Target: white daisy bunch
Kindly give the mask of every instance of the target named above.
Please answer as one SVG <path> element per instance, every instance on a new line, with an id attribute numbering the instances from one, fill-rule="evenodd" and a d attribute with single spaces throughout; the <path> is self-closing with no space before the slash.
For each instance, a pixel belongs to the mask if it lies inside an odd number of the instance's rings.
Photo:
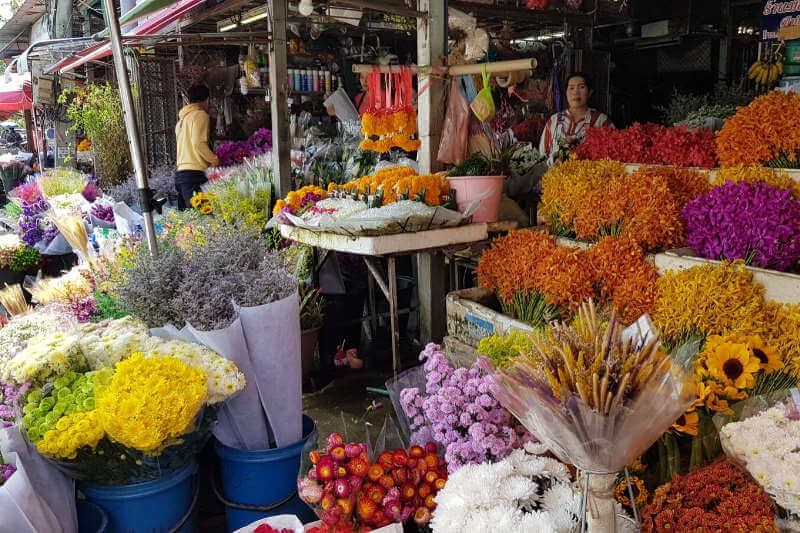
<path id="1" fill-rule="evenodd" d="M 142 352 L 146 349 L 150 342 L 149 330 L 143 322 L 131 316 L 118 319 L 110 319 L 97 323 L 82 323 L 78 329 L 80 336 L 80 346 L 92 370 L 98 370 L 104 368 L 112 368 L 119 362 L 130 357 L 133 353 Z"/>
<path id="2" fill-rule="evenodd" d="M 800 435 L 800 413 L 797 406 L 791 406 L 785 403 L 780 403 L 746 419 L 725 425 L 720 432 L 721 442 L 726 453 L 741 463 L 744 467 L 772 497 L 779 506 L 796 515 L 800 515 Z"/>
<path id="3" fill-rule="evenodd" d="M 483 533 L 570 533 L 577 527 L 580 507 L 581 494 L 573 488 L 567 467 L 559 461 L 539 455 L 545 452 L 544 446 L 528 443 L 524 449 L 515 450 L 504 460 L 494 463 L 466 465 L 451 474 L 445 486 L 436 497 L 437 506 L 431 524 L 434 533 L 461 533 L 465 531 L 479 531 Z"/>
<path id="4" fill-rule="evenodd" d="M 207 404 L 213 404 L 224 401 L 243 389 L 245 385 L 245 378 L 233 362 L 221 356 L 209 348 L 193 343 L 175 339 L 167 340 L 151 337 L 144 353 L 145 357 L 159 357 L 170 356 L 175 357 L 187 364 L 203 371 L 207 377 Z"/>
<path id="5" fill-rule="evenodd" d="M 29 381 L 35 384 L 41 384 L 54 379 L 69 371 L 80 372 L 88 370 L 87 360 L 80 347 L 79 334 L 59 333 L 43 333 L 32 338 L 28 341 L 27 346 L 5 364 L 0 377 L 3 381 L 21 384 Z"/>

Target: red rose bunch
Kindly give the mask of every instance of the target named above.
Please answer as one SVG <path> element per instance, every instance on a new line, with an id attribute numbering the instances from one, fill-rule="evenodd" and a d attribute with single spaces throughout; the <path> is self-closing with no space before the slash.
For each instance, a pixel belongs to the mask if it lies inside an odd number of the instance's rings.
<path id="1" fill-rule="evenodd" d="M 722 459 L 710 465 L 692 470 L 685 476 L 677 476 L 670 482 L 656 489 L 651 503 L 642 510 L 642 532 L 721 531 L 776 532 L 774 506 L 769 496 L 752 478 L 728 459 Z"/>
<path id="2" fill-rule="evenodd" d="M 608 158 L 629 163 L 669 165 L 688 167 L 713 168 L 716 162 L 715 151 L 716 147 L 713 132 L 706 128 L 690 129 L 685 126 L 667 127 L 650 123 L 643 124 L 635 123 L 628 128 L 619 131 L 608 127 L 588 128 L 585 141 L 579 145 L 575 152 L 580 159 L 599 160 Z"/>
<path id="3" fill-rule="evenodd" d="M 298 479 L 298 492 L 302 500 L 314 507 L 326 527 L 325 532 L 354 531 L 369 531 L 370 527 L 379 528 L 395 522 L 404 522 L 412 518 L 417 524 L 424 525 L 430 521 L 435 506 L 434 499 L 439 490 L 444 487 L 447 477 L 446 463 L 437 457 L 437 445 L 429 442 L 425 447 L 413 446 L 407 450 L 400 449 L 382 452 L 374 463 L 370 461 L 364 444 L 358 443 L 345 444 L 341 435 L 333 433 L 326 440 L 328 445 L 325 451 L 312 451 L 309 455 L 311 465 L 306 476 Z"/>

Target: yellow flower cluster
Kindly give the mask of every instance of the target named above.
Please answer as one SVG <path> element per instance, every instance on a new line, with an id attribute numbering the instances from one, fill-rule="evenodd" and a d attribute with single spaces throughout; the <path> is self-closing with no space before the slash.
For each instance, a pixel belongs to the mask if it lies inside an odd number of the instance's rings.
<path id="1" fill-rule="evenodd" d="M 273 215 L 278 215 L 282 209 L 287 208 L 293 213 L 295 213 L 304 206 L 303 201 L 306 195 L 315 196 L 319 196 L 318 200 L 326 199 L 328 195 L 326 191 L 318 186 L 309 185 L 294 191 L 289 192 L 286 199 L 279 199 L 276 203 L 273 210 Z"/>
<path id="2" fill-rule="evenodd" d="M 360 146 L 362 150 L 370 150 L 382 153 L 388 152 L 391 148 L 396 147 L 408 152 L 418 150 L 422 143 L 417 139 L 411 139 L 417 132 L 417 120 L 415 111 L 411 108 L 401 110 L 386 114 L 376 113 L 365 113 L 362 117 L 362 132 L 365 137 Z M 377 140 L 370 139 L 378 136 Z"/>
<path id="3" fill-rule="evenodd" d="M 754 387 L 757 375 L 762 371 L 767 374 L 783 368 L 783 363 L 777 351 L 764 343 L 759 336 L 747 336 L 734 334 L 722 335 L 713 335 L 708 338 L 703 351 L 698 356 L 695 362 L 695 373 L 697 380 L 697 390 L 698 398 L 694 407 L 704 406 L 713 411 L 722 411 L 729 412 L 729 402 L 741 400 L 748 397 L 749 390 Z"/>
<path id="4" fill-rule="evenodd" d="M 443 173 L 428 175 L 418 175 L 411 167 L 403 166 L 379 170 L 372 175 L 363 177 L 340 185 L 331 182 L 328 187 L 328 192 L 350 194 L 360 197 L 366 195 L 376 194 L 381 190 L 383 194 L 383 205 L 396 202 L 402 194 L 413 200 L 423 194 L 425 203 L 432 206 L 440 205 L 450 192 L 450 184 Z"/>
<path id="5" fill-rule="evenodd" d="M 529 353 L 532 346 L 530 334 L 517 330 L 512 330 L 506 337 L 496 334 L 483 338 L 479 343 L 477 352 L 481 355 L 485 356 L 491 361 L 495 368 L 505 368 L 511 365 L 514 360 L 522 354 Z"/>
<path id="6" fill-rule="evenodd" d="M 800 199 L 800 182 L 795 180 L 787 173 L 781 169 L 776 169 L 755 165 L 747 166 L 740 164 L 735 166 L 726 168 L 722 168 L 717 171 L 712 183 L 715 186 L 719 186 L 729 181 L 734 182 L 746 181 L 747 182 L 764 182 L 777 188 L 791 190 L 794 197 Z"/>
<path id="7" fill-rule="evenodd" d="M 723 334 L 730 331 L 756 334 L 765 333 L 761 324 L 767 309 L 762 286 L 752 282 L 752 273 L 747 270 L 743 262 L 738 261 L 733 263 L 711 264 L 699 266 L 676 272 L 671 270 L 657 280 L 658 292 L 653 320 L 655 325 L 666 339 L 679 339 L 688 333 L 696 332 L 704 334 Z"/>
<path id="8" fill-rule="evenodd" d="M 198 192 L 190 198 L 190 203 L 192 207 L 199 210 L 202 214 L 207 215 L 212 214 L 213 210 L 212 201 L 214 198 L 214 193 Z"/>
<path id="9" fill-rule="evenodd" d="M 752 281 L 752 275 L 741 261 L 716 265 L 702 265 L 678 272 L 669 271 L 657 281 L 658 293 L 655 312 L 653 316 L 654 323 L 666 339 L 677 340 L 689 333 L 695 332 L 707 335 L 739 334 L 759 337 L 776 350 L 789 372 L 796 375 L 800 374 L 800 304 L 786 305 L 764 300 L 764 287 Z"/>
<path id="10" fill-rule="evenodd" d="M 82 412 L 75 412 L 61 418 L 56 424 L 55 429 L 49 430 L 37 444 L 38 451 L 47 456 L 65 459 L 76 459 L 78 449 L 87 446 L 94 449 L 105 434 L 99 415 L 96 410 Z"/>
<path id="11" fill-rule="evenodd" d="M 191 431 L 206 397 L 206 376 L 200 369 L 192 367 L 173 357 L 153 358 L 145 359 L 140 352 L 116 365 L 116 372 L 107 388 L 97 393 L 97 410 L 101 423 L 110 438 L 124 445 L 147 453 L 156 454 L 166 447 L 177 442 L 178 438 Z"/>
<path id="12" fill-rule="evenodd" d="M 599 161 L 577 160 L 570 160 L 557 165 L 548 170 L 542 178 L 542 187 L 541 212 L 549 224 L 556 223 L 562 227 L 571 228 L 579 208 L 594 194 L 600 192 L 607 183 L 625 173 L 625 165 L 619 162 L 606 159 Z"/>

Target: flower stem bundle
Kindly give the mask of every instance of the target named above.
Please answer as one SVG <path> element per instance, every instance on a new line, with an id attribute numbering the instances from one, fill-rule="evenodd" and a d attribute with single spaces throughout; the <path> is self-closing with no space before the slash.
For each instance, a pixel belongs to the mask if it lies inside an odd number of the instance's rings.
<path id="1" fill-rule="evenodd" d="M 13 316 L 24 313 L 30 309 L 23 294 L 21 285 L 17 284 L 10 286 L 6 284 L 5 288 L 0 291 L 0 302 L 9 314 Z"/>

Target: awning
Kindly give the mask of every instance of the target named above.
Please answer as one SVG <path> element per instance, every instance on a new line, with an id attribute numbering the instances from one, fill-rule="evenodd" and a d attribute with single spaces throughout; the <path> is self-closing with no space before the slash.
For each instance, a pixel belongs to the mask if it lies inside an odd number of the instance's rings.
<path id="1" fill-rule="evenodd" d="M 133 36 L 138 35 L 142 36 L 158 34 L 162 30 L 181 18 L 196 8 L 207 0 L 180 0 L 156 13 L 148 20 L 138 26 L 127 35 Z M 97 60 L 111 55 L 112 51 L 109 43 L 105 41 L 89 47 L 71 57 L 61 61 L 48 69 L 47 74 L 57 71 L 62 74 L 78 67 L 90 61 Z M 126 38 L 124 44 L 137 44 L 137 40 L 133 38 Z M 149 13 L 140 14 L 141 18 Z M 161 2 L 166 0 L 157 0 Z"/>
<path id="2" fill-rule="evenodd" d="M 16 74 L 11 73 L 0 76 L 0 111 L 13 111 L 30 110 L 33 106 L 31 81 L 30 74 Z"/>

